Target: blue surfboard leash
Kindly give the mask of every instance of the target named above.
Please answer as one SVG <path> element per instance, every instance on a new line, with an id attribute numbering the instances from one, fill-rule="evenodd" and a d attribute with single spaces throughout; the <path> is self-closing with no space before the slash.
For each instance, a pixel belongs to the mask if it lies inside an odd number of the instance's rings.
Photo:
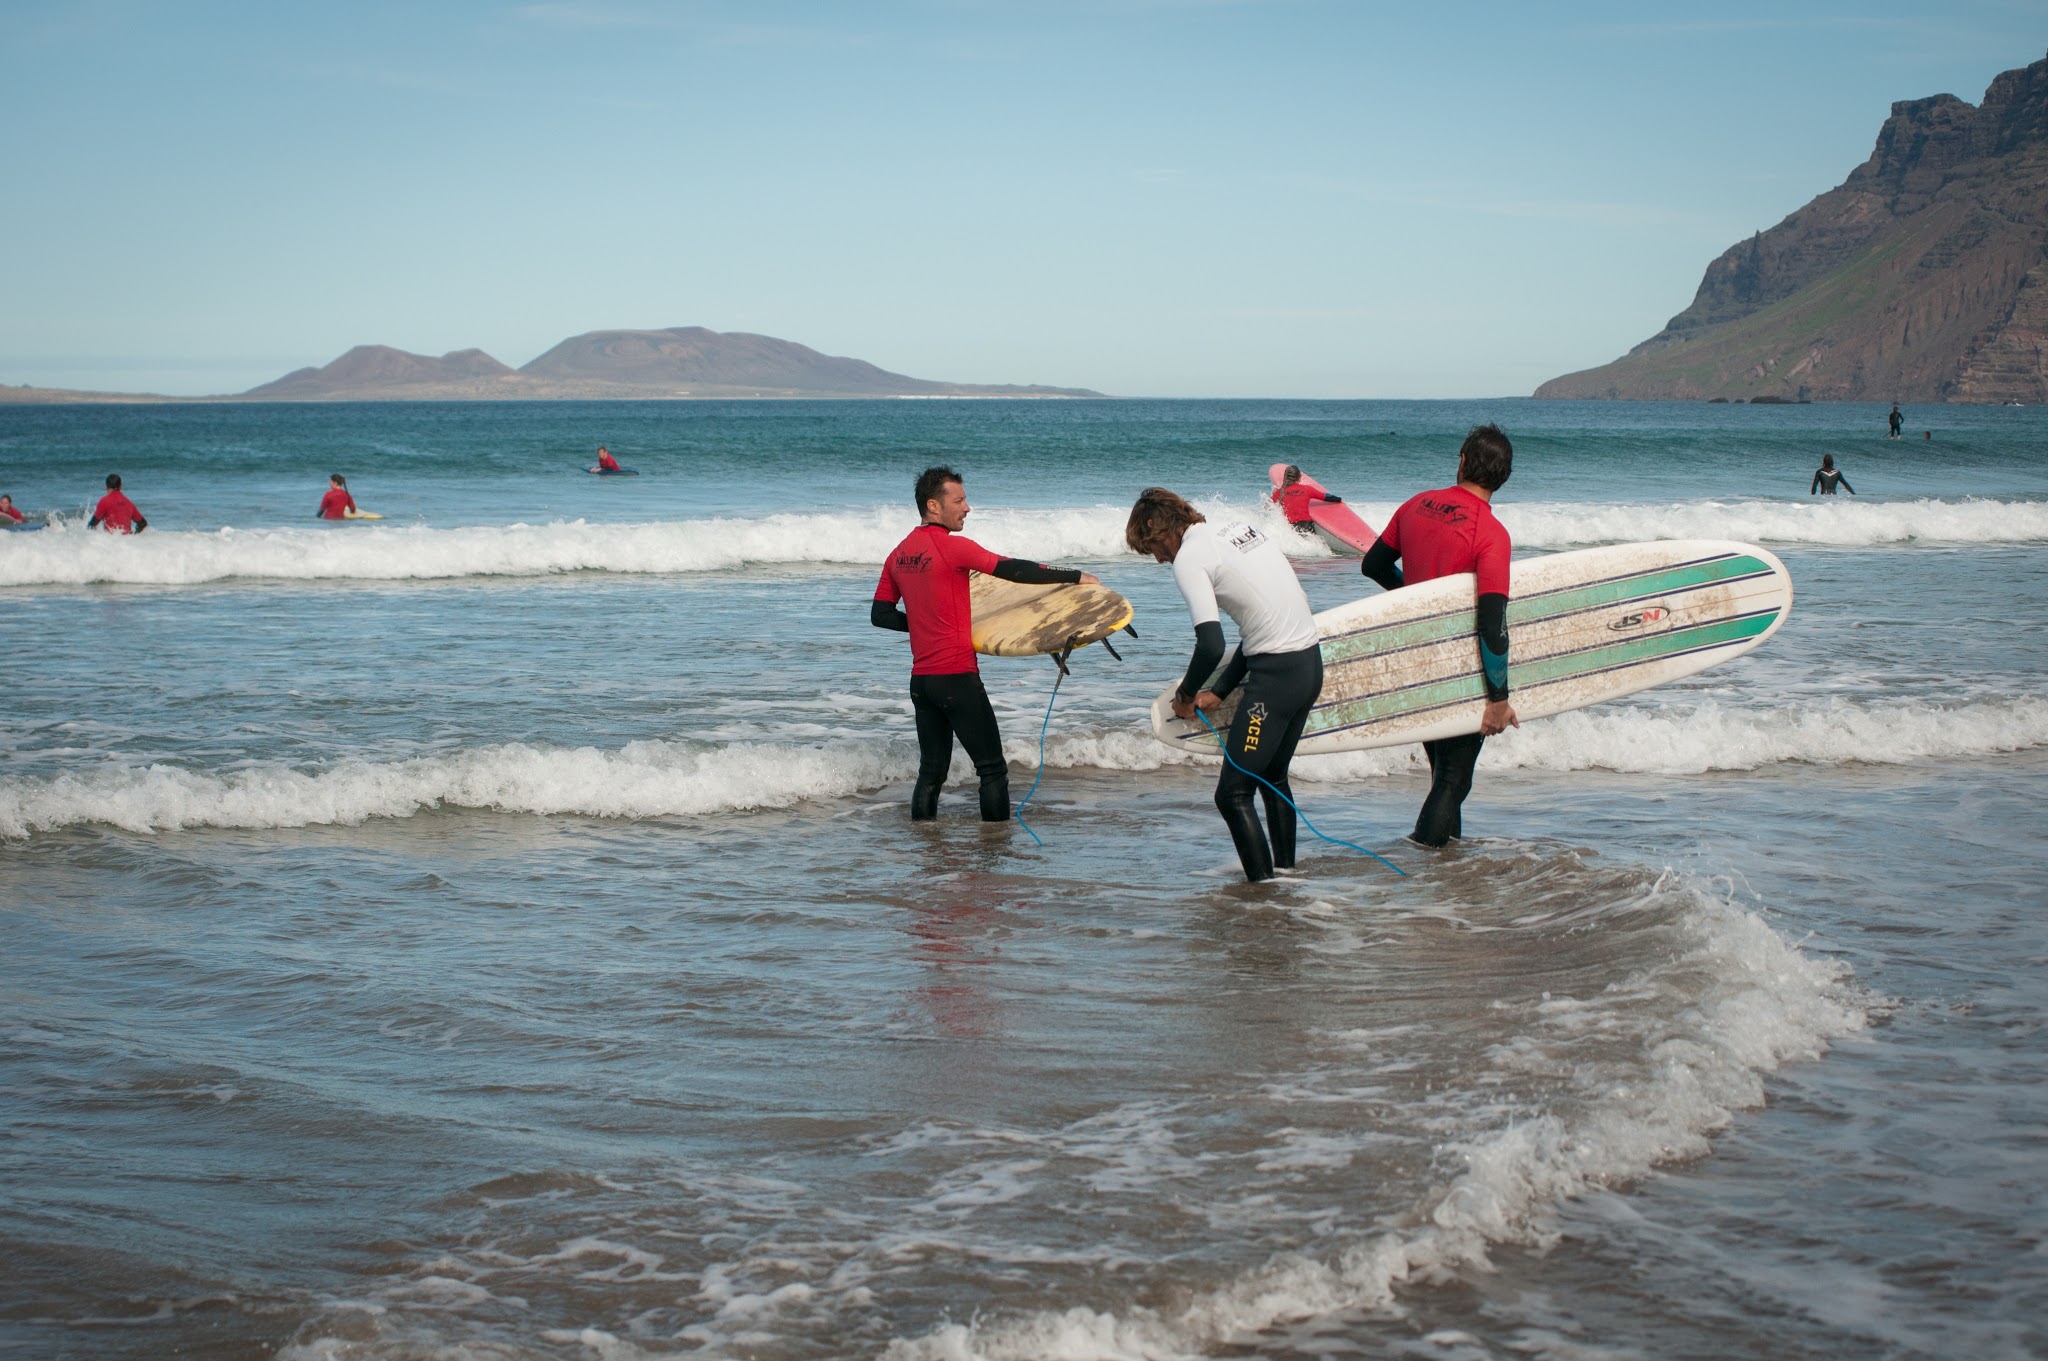
<path id="1" fill-rule="evenodd" d="M 1024 819 L 1023 812 L 1033 796 L 1042 779 L 1045 763 L 1045 743 L 1054 704 L 1061 684 L 1068 673 L 1063 665 L 1056 679 L 1047 707 L 1039 740 L 1038 768 L 1031 788 L 1019 803 L 1014 814 L 1015 820 L 1031 835 L 1038 846 L 1043 847 L 1043 841 Z"/>
<path id="2" fill-rule="evenodd" d="M 1261 776 L 1244 768 L 1228 751 L 1227 739 L 1218 731 L 1201 710 L 1197 707 L 1196 714 L 1211 733 L 1217 737 L 1222 755 L 1231 765 L 1269 790 L 1289 806 L 1314 835 L 1325 841 L 1355 850 L 1378 861 L 1401 877 L 1407 877 L 1406 872 L 1375 852 L 1351 842 L 1323 834 L 1299 807 L 1287 795 Z"/>

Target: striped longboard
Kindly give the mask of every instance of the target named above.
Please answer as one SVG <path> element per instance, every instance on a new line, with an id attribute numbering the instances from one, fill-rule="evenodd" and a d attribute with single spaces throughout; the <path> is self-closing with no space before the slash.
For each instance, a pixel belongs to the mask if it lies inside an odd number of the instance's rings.
<path id="1" fill-rule="evenodd" d="M 1509 611 L 1511 701 L 1522 721 L 1589 706 L 1693 674 L 1756 648 L 1779 627 L 1792 605 L 1792 582 L 1782 563 L 1766 550 L 1734 541 L 1691 540 L 1607 546 L 1513 562 Z M 1463 574 L 1368 598 L 1316 615 L 1326 673 L 1322 693 L 1307 723 L 1299 751 L 1308 754 L 1356 750 L 1476 733 L 1485 699 L 1475 634 L 1474 576 Z M 1152 705 L 1153 734 L 1169 746 L 1215 755 L 1218 742 L 1201 723 L 1172 716 L 1170 687 Z M 1222 729 L 1235 708 L 1227 703 L 1211 720 Z"/>

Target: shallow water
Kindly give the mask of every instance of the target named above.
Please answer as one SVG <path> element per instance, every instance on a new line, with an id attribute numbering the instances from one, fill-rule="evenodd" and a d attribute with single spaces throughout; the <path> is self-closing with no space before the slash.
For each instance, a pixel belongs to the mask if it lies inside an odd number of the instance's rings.
<path id="1" fill-rule="evenodd" d="M 1948 410 L 1932 449 L 1873 441 L 1883 410 L 1510 404 L 1113 403 L 0 409 L 0 485 L 47 509 L 114 462 L 156 527 L 131 542 L 59 527 L 0 539 L 0 594 L 14 639 L 0 724 L 0 1346 L 28 1355 L 379 1357 L 2009 1356 L 2042 1354 L 2045 899 L 2038 807 L 2048 787 L 2041 415 Z M 1317 826 L 1386 853 L 1409 877 L 1316 842 L 1294 879 L 1246 887 L 1208 801 L 1214 775 L 1145 735 L 1143 706 L 1184 664 L 1188 631 L 1166 572 L 1117 551 L 1123 505 L 1149 480 L 1248 511 L 1266 461 L 1294 457 L 1379 522 L 1405 492 L 1438 483 L 1464 425 L 1495 416 L 1515 434 L 1522 465 L 1499 504 L 1521 551 L 1700 533 L 1767 543 L 1798 583 L 1793 617 L 1765 649 L 1686 682 L 1490 741 L 1459 849 L 1432 854 L 1400 842 L 1427 780 L 1408 748 L 1301 762 L 1296 790 Z M 1031 827 L 980 827 L 962 784 L 936 827 L 906 822 L 911 742 L 901 639 L 866 626 L 876 562 L 906 526 L 909 476 L 948 452 L 968 471 L 973 534 L 1000 550 L 1084 564 L 1134 600 L 1140 633 L 1120 664 L 1089 648 L 1054 702 Z M 989 662 L 1019 796 L 1033 779 L 1053 668 Z M 1354 568 L 1303 544 L 1298 566 L 1319 609 L 1363 593 Z M 302 524 L 335 469 L 383 525 Z M 624 488 L 563 470 L 601 438 L 644 473 Z M 1831 450 L 1864 497 L 1806 500 L 1804 477 Z"/>

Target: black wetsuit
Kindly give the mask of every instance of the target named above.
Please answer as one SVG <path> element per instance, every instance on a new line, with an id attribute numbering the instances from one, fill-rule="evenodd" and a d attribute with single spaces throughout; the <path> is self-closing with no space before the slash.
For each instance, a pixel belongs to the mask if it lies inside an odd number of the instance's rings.
<path id="1" fill-rule="evenodd" d="M 1320 646 L 1297 651 L 1237 657 L 1214 691 L 1222 698 L 1236 687 L 1236 676 L 1243 676 L 1243 693 L 1224 742 L 1228 756 L 1213 799 L 1228 828 L 1249 882 L 1271 879 L 1275 868 L 1291 868 L 1296 862 L 1297 821 L 1288 775 L 1292 758 L 1322 687 L 1323 667 Z M 1263 832 L 1252 802 L 1255 788 L 1264 801 L 1267 823 Z"/>
<path id="2" fill-rule="evenodd" d="M 1903 421 L 1901 412 L 1895 407 L 1888 417 L 1889 429 L 1889 437 L 1893 439 L 1901 438 Z"/>
<path id="3" fill-rule="evenodd" d="M 1836 495 L 1837 485 L 1854 495 L 1854 490 L 1840 471 L 1832 468 L 1823 468 L 1816 471 L 1809 489 L 1810 496 L 1816 492 L 1825 495 Z"/>
<path id="4" fill-rule="evenodd" d="M 979 779 L 980 814 L 983 821 L 1006 821 L 1010 815 L 1007 768 L 995 715 L 978 671 L 943 675 L 913 676 L 909 685 L 921 760 L 910 803 L 913 821 L 936 818 L 940 793 L 951 763 L 953 740 L 956 735 L 974 765 Z"/>

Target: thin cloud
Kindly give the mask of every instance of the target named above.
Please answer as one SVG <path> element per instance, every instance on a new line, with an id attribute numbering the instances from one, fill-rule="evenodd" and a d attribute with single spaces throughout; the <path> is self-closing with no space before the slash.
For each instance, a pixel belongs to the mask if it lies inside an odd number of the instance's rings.
<path id="1" fill-rule="evenodd" d="M 672 9 L 590 0 L 545 0 L 520 6 L 512 13 L 534 25 L 608 32 L 667 32 L 717 46 L 812 47 L 865 46 L 873 40 L 866 34 L 822 25 L 752 23 L 705 17 L 694 13 L 679 13 Z"/>
<path id="2" fill-rule="evenodd" d="M 1366 201 L 1400 207 L 1435 209 L 1515 219 L 1565 221 L 1617 227 L 1698 227 L 1715 225 L 1717 220 L 1707 214 L 1655 204 L 1566 199 L 1483 199 L 1449 187 L 1430 187 L 1368 180 L 1297 174 L 1276 176 L 1274 181 L 1291 189 L 1358 198 Z"/>

